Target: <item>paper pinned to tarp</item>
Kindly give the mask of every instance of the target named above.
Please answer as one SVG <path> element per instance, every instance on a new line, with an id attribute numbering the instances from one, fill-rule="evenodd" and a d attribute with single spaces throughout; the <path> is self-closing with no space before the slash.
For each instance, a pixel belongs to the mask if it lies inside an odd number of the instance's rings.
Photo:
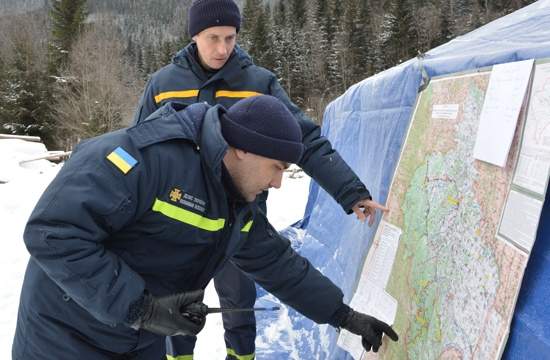
<path id="1" fill-rule="evenodd" d="M 532 59 L 522 61 L 500 64 L 493 66 L 489 83 L 480 117 L 480 121 L 474 149 L 474 158 L 502 167 L 505 166 L 517 125 L 520 111 L 524 103 L 528 85 L 530 80 L 534 61 Z"/>

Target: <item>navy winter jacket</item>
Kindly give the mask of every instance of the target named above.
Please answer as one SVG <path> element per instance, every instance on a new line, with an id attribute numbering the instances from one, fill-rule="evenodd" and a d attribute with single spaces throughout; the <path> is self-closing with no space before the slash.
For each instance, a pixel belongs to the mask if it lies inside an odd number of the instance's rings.
<path id="1" fill-rule="evenodd" d="M 108 352 L 123 353 L 137 348 L 140 343 L 155 335 L 133 330 L 125 324 L 130 305 L 140 298 L 145 289 L 158 296 L 204 287 L 226 261 L 232 261 L 261 285 L 284 302 L 318 323 L 338 324 L 335 318 L 342 307 L 342 292 L 306 260 L 293 251 L 288 240 L 280 236 L 270 225 L 256 203 L 229 207 L 226 191 L 221 181 L 222 160 L 228 146 L 220 133 L 219 115 L 223 108 L 197 104 L 178 112 L 170 105 L 162 107 L 148 119 L 135 126 L 110 133 L 82 142 L 37 203 L 25 230 L 24 239 L 31 256 L 24 281 L 13 353 L 16 358 L 31 358 L 45 349 L 39 349 L 46 341 L 51 344 L 52 358 L 64 358 L 63 338 L 78 337 Z"/>
<path id="2" fill-rule="evenodd" d="M 188 105 L 199 102 L 206 102 L 211 105 L 220 104 L 227 108 L 243 98 L 261 94 L 266 94 L 274 96 L 281 100 L 295 116 L 301 127 L 305 149 L 303 156 L 298 165 L 337 201 L 347 213 L 351 213 L 353 204 L 362 199 L 370 198 L 370 194 L 364 185 L 335 150 L 327 139 L 321 135 L 320 127 L 312 121 L 291 101 L 274 74 L 264 68 L 254 65 L 249 55 L 238 46 L 224 66 L 209 78 L 197 60 L 197 48 L 195 43 L 190 43 L 175 56 L 171 63 L 153 74 L 147 85 L 136 113 L 134 121 L 139 123 L 161 106 L 169 101 L 184 105 Z"/>

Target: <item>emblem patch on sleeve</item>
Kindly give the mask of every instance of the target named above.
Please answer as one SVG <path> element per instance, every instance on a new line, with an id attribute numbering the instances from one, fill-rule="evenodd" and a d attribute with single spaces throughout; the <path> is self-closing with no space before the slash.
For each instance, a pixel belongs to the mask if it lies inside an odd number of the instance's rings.
<path id="1" fill-rule="evenodd" d="M 122 172 L 126 174 L 139 162 L 129 154 L 121 147 L 117 147 L 114 151 L 109 154 L 106 158 L 110 161 Z"/>

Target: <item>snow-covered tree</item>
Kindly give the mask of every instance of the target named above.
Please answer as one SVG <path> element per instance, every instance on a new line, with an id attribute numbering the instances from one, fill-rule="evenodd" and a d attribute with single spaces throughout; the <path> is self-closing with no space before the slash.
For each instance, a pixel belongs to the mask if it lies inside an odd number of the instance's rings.
<path id="1" fill-rule="evenodd" d="M 273 47 L 272 43 L 273 39 L 270 35 L 273 31 L 271 22 L 271 10 L 268 4 L 264 7 L 261 0 L 246 0 L 243 9 L 243 18 L 241 26 L 241 30 L 239 36 L 239 43 L 252 57 L 256 64 L 267 68 L 272 69 L 276 66 L 274 56 Z"/>
<path id="2" fill-rule="evenodd" d="M 53 128 L 51 119 L 53 101 L 49 85 L 50 83 L 46 69 L 37 61 L 42 56 L 33 49 L 32 40 L 27 37 L 28 33 L 24 33 L 19 37 L 15 38 L 13 44 L 13 56 L 3 82 L 2 120 L 1 118 L 3 132 L 14 134 L 39 136 L 47 146 L 53 146 L 52 135 Z"/>
<path id="3" fill-rule="evenodd" d="M 343 86 L 346 88 L 355 83 L 363 79 L 372 73 L 373 54 L 370 36 L 372 30 L 367 0 L 344 0 L 344 28 L 342 40 L 343 42 L 343 59 L 344 63 L 342 67 L 343 71 Z"/>
<path id="4" fill-rule="evenodd" d="M 86 0 L 54 0 L 51 4 L 50 15 L 52 27 L 51 33 L 50 56 L 50 70 L 52 74 L 58 74 L 61 68 L 66 65 L 71 47 L 78 37 L 83 28 L 86 17 Z"/>
<path id="5" fill-rule="evenodd" d="M 0 133 L 8 132 L 8 129 L 2 128 L 2 125 L 8 122 L 8 118 L 10 113 L 7 107 L 7 103 L 9 94 L 7 86 L 8 71 L 8 67 L 6 63 L 6 59 L 0 53 Z"/>
<path id="6" fill-rule="evenodd" d="M 383 50 L 383 59 L 385 67 L 390 67 L 417 55 L 417 32 L 415 27 L 414 10 L 409 0 L 390 0 L 387 11 L 384 16 L 380 34 L 380 44 Z"/>
<path id="7" fill-rule="evenodd" d="M 274 70 L 284 88 L 288 90 L 290 86 L 290 70 L 288 61 L 291 43 L 290 36 L 290 31 L 287 25 L 287 8 L 284 1 L 280 1 L 275 7 L 273 14 L 272 29 L 271 33 L 270 33 L 274 63 Z"/>

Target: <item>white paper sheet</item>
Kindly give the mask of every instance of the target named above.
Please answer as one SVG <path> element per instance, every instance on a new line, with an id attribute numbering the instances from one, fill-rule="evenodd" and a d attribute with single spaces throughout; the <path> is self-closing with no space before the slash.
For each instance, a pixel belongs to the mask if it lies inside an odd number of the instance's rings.
<path id="1" fill-rule="evenodd" d="M 353 359 L 357 360 L 361 359 L 362 353 L 363 355 L 364 350 L 362 346 L 360 337 L 346 330 L 342 329 L 340 333 L 337 341 L 337 345 L 348 352 L 352 357 Z"/>
<path id="2" fill-rule="evenodd" d="M 495 65 L 493 68 L 480 117 L 480 121 L 474 149 L 474 158 L 494 164 L 501 167 L 505 166 L 509 151 L 512 142 L 521 108 L 524 102 L 526 92 L 533 66 L 533 59 L 517 62 Z"/>
<path id="3" fill-rule="evenodd" d="M 372 258 L 365 265 L 361 279 L 361 281 L 367 281 L 376 284 L 379 288 L 384 289 L 386 286 L 389 279 L 397 251 L 400 236 L 402 232 L 401 229 L 384 221 L 381 221 L 379 230 L 380 234 L 378 241 L 375 241 L 372 248 L 373 254 Z"/>
<path id="4" fill-rule="evenodd" d="M 351 307 L 357 311 L 365 313 L 389 324 L 393 325 L 396 316 L 398 305 L 397 301 L 383 289 L 371 282 L 365 281 L 360 284 L 350 304 Z M 341 347 L 349 352 L 356 360 L 360 359 L 363 349 L 360 337 L 344 330 L 340 334 L 337 344 Z"/>
<path id="5" fill-rule="evenodd" d="M 546 193 L 550 164 L 550 109 L 548 105 L 550 102 L 550 63 L 536 65 L 534 73 L 528 112 L 523 137 L 519 159 L 513 182 L 515 184 L 542 195 Z"/>
<path id="6" fill-rule="evenodd" d="M 457 118 L 459 109 L 459 104 L 434 104 L 432 110 L 432 118 L 435 119 L 446 119 L 453 120 Z"/>
<path id="7" fill-rule="evenodd" d="M 390 295 L 384 289 L 389 279 L 395 258 L 401 234 L 401 229 L 384 221 L 381 221 L 376 239 L 371 250 L 372 254 L 364 265 L 357 289 L 350 303 L 351 307 L 358 311 L 365 313 L 391 325 L 394 323 L 397 311 L 398 305 L 397 301 Z M 337 344 L 341 347 L 349 352 L 354 359 L 359 360 L 364 352 L 362 346 L 360 337 L 350 333 L 343 329 L 339 336 Z"/>
<path id="8" fill-rule="evenodd" d="M 512 241 L 530 253 L 535 240 L 541 212 L 543 204 L 543 202 L 527 195 L 514 190 L 511 190 L 507 200 L 506 206 L 504 211 L 499 230 L 499 234 Z"/>
<path id="9" fill-rule="evenodd" d="M 531 147 L 522 149 L 514 177 L 513 183 L 544 196 L 546 189 L 550 166 L 550 152 L 541 151 Z"/>
<path id="10" fill-rule="evenodd" d="M 397 310 L 397 300 L 395 299 L 384 290 L 373 284 L 365 283 L 365 291 L 363 292 L 364 296 L 355 295 L 351 303 L 351 307 L 357 310 L 365 313 L 391 325 L 394 323 Z"/>

